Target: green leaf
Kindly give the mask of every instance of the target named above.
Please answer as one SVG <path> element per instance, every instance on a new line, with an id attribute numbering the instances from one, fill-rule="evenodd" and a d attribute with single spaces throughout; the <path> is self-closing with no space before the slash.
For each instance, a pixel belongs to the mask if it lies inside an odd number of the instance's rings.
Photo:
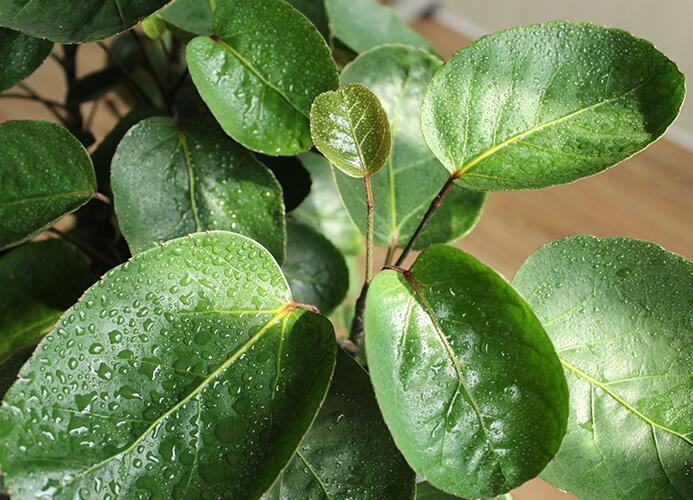
<path id="1" fill-rule="evenodd" d="M 569 182 L 601 172 L 641 150 L 661 136 L 676 117 L 684 97 L 684 78 L 675 65 L 649 43 L 624 31 L 583 23 L 559 21 L 510 29 L 480 39 L 455 54 L 436 75 L 430 85 L 422 109 L 422 129 L 428 145 L 448 170 L 458 176 L 460 185 L 477 190 L 508 190 L 541 188 Z"/>
<path id="2" fill-rule="evenodd" d="M 415 471 L 435 486 L 453 494 L 469 498 L 486 497 L 504 493 L 538 475 L 558 450 L 565 431 L 568 411 L 568 393 L 561 366 L 550 341 L 538 319 L 517 292 L 498 274 L 461 250 L 449 246 L 433 245 L 420 254 L 410 271 L 385 270 L 377 275 L 369 289 L 365 313 L 366 351 L 372 380 L 381 410 L 397 445 Z"/>
<path id="3" fill-rule="evenodd" d="M 96 188 L 95 175 L 91 161 L 85 149 L 65 128 L 51 123 L 38 121 L 10 121 L 0 125 L 0 149 L 3 157 L 0 168 L 0 249 L 20 244 L 46 229 L 63 216 L 77 209 L 90 199 Z"/>
<path id="4" fill-rule="evenodd" d="M 461 497 L 454 496 L 444 492 L 432 486 L 430 483 L 424 482 L 417 484 L 417 491 L 416 500 L 456 500 Z M 508 493 L 494 497 L 488 500 L 512 500 L 512 496 Z"/>
<path id="5" fill-rule="evenodd" d="M 308 18 L 314 25 L 326 40 L 330 40 L 330 32 L 328 19 L 324 0 L 286 0 L 291 4 Z"/>
<path id="6" fill-rule="evenodd" d="M 361 83 L 370 88 L 380 100 L 389 117 L 392 139 L 392 150 L 385 169 L 372 179 L 375 215 L 374 220 L 374 240 L 376 245 L 388 246 L 394 241 L 401 247 L 406 246 L 432 201 L 448 179 L 448 173 L 427 147 L 420 130 L 419 111 L 428 83 L 435 72 L 442 64 L 439 59 L 420 49 L 399 45 L 386 45 L 364 52 L 341 73 L 341 84 Z M 456 186 L 447 196 L 442 206 L 429 223 L 417 243 L 417 250 L 431 244 L 452 241 L 469 232 L 479 219 L 485 197 L 483 193 L 471 192 Z M 362 182 L 336 171 L 337 185 L 350 215 L 364 235 L 366 231 L 366 205 Z"/>
<path id="7" fill-rule="evenodd" d="M 359 255 L 362 250 L 362 239 L 358 230 L 350 219 L 344 208 L 338 192 L 329 162 L 323 156 L 310 152 L 300 154 L 300 159 L 310 174 L 312 182 L 311 192 L 298 208 L 293 211 L 292 215 L 297 219 L 309 225 L 325 236 L 329 240 L 345 255 Z M 361 198 L 364 192 L 361 188 Z"/>
<path id="8" fill-rule="evenodd" d="M 296 307 L 276 261 L 260 245 L 242 236 L 226 232 L 210 232 L 178 239 L 143 253 L 110 272 L 84 294 L 80 302 L 65 313 L 54 330 L 46 336 L 7 394 L 0 412 L 0 463 L 9 490 L 19 498 L 43 496 L 59 499 L 83 495 L 94 497 L 221 498 L 257 498 L 269 487 L 292 456 L 316 414 L 327 391 L 335 360 L 334 334 L 328 319 Z"/>
<path id="9" fill-rule="evenodd" d="M 411 29 L 391 8 L 380 5 L 376 0 L 325 0 L 332 35 L 357 53 L 362 52 L 382 44 L 391 43 L 401 43 L 421 48 L 433 53 L 436 51 L 428 40 Z"/>
<path id="10" fill-rule="evenodd" d="M 328 91 L 317 97 L 312 106 L 310 116 L 312 137 L 318 150 L 334 165 L 348 175 L 355 177 L 363 177 L 372 175 L 382 168 L 389 157 L 392 140 L 387 115 L 377 96 L 362 84 L 352 84 L 335 91 Z"/>
<path id="11" fill-rule="evenodd" d="M 3 63 L 0 67 L 0 92 L 12 87 L 26 78 L 36 70 L 44 61 L 52 50 L 53 43 L 45 40 L 37 39 L 9 29 L 0 28 L 0 59 Z"/>
<path id="12" fill-rule="evenodd" d="M 288 237 L 287 241 L 286 258 L 282 268 L 296 301 L 316 306 L 324 314 L 329 314 L 343 301 L 349 288 L 349 273 L 343 256 L 332 243 L 310 226 L 289 218 L 287 225 Z"/>
<path id="13" fill-rule="evenodd" d="M 209 35 L 213 34 L 214 14 L 212 3 L 215 0 L 175 0 L 169 4 L 166 8 L 159 12 L 159 16 L 169 23 L 187 32 L 205 35 Z"/>
<path id="14" fill-rule="evenodd" d="M 303 165 L 298 157 L 276 157 L 258 154 L 255 154 L 259 161 L 268 167 L 272 172 L 281 186 L 285 207 L 287 212 L 292 211 L 300 205 L 310 193 L 311 189 L 311 180 L 310 175 Z"/>
<path id="15" fill-rule="evenodd" d="M 80 78 L 73 83 L 68 90 L 67 99 L 68 103 L 74 103 L 79 104 L 98 99 L 114 87 L 122 83 L 125 78 L 122 70 L 116 66 L 108 66 L 104 68 L 88 74 Z"/>
<path id="16" fill-rule="evenodd" d="M 214 229 L 230 230 L 252 238 L 262 244 L 281 262 L 284 258 L 285 234 L 284 209 L 280 187 L 273 175 L 249 152 L 230 139 L 215 125 L 196 124 L 178 126 L 171 118 L 155 117 L 144 120 L 130 130 L 120 143 L 113 159 L 111 179 L 116 213 L 123 233 L 133 253 L 138 253 L 161 242 L 191 233 Z"/>
<path id="17" fill-rule="evenodd" d="M 692 355 L 693 349 L 693 317 L 690 313 L 693 302 L 693 263 L 654 244 L 625 238 L 597 238 L 580 236 L 553 242 L 539 249 L 527 259 L 514 278 L 518 290 L 526 296 L 554 342 L 565 370 L 570 390 L 570 414 L 567 433 L 561 450 L 542 475 L 547 481 L 583 499 L 617 499 L 690 498 L 693 449 L 693 414 L 690 410 L 690 398 L 693 387 Z"/>
<path id="18" fill-rule="evenodd" d="M 415 476 L 395 446 L 382 419 L 367 373 L 347 354 L 338 349 L 335 373 L 327 397 L 313 425 L 301 444 L 292 461 L 271 489 L 263 498 L 267 500 L 324 499 L 413 499 L 415 490 Z"/>
<path id="19" fill-rule="evenodd" d="M 186 57 L 192 78 L 200 94 L 227 134 L 249 149 L 271 155 L 291 156 L 311 148 L 309 116 L 311 103 L 320 93 L 337 87 L 336 66 L 325 42 L 312 24 L 299 12 L 282 0 L 237 0 L 220 2 L 215 13 L 213 37 L 197 37 L 188 44 Z"/>
<path id="20" fill-rule="evenodd" d="M 0 364 L 18 351 L 36 344 L 43 335 L 48 332 L 66 309 L 75 303 L 85 290 L 94 282 L 85 257 L 71 245 L 56 239 L 49 239 L 43 241 L 24 245 L 11 251 L 0 258 Z"/>
<path id="21" fill-rule="evenodd" d="M 0 0 L 0 25 L 34 36 L 66 44 L 93 41 L 103 39 L 128 29 L 166 4 L 170 0 L 81 0 L 78 5 L 71 0 Z"/>

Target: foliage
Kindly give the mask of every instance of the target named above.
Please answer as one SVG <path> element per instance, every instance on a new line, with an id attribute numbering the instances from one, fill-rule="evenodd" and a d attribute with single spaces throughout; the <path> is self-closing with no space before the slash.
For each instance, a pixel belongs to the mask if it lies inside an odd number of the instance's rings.
<path id="1" fill-rule="evenodd" d="M 0 0 L 0 89 L 5 92 L 35 71 L 48 57 L 64 71 L 68 87 L 64 103 L 43 98 L 25 84 L 0 96 L 38 100 L 59 123 L 16 121 L 0 124 L 0 436 L 1 483 L 14 498 L 91 498 L 386 499 L 509 498 L 508 491 L 537 476 L 584 499 L 688 498 L 691 491 L 691 421 L 693 264 L 650 243 L 623 238 L 574 237 L 550 243 L 530 256 L 510 283 L 474 257 L 449 245 L 476 226 L 488 191 L 543 188 L 599 173 L 645 148 L 661 136 L 676 117 L 684 96 L 684 75 L 651 44 L 620 30 L 564 21 L 514 28 L 482 38 L 443 62 L 431 44 L 375 0 L 200 0 L 84 1 L 77 10 L 68 0 Z M 83 107 L 116 100 L 128 111 L 96 145 Z M 94 41 L 107 53 L 105 65 L 89 75 L 77 74 L 79 43 Z M 375 247 L 387 247 L 385 261 L 376 270 Z M 363 280 L 356 260 L 365 245 L 366 267 Z M 423 250 L 409 268 L 403 265 L 412 250 Z"/>

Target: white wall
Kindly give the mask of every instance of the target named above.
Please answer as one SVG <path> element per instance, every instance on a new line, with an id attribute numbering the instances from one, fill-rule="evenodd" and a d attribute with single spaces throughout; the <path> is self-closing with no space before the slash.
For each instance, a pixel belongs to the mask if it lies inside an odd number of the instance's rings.
<path id="1" fill-rule="evenodd" d="M 664 53 L 678 64 L 681 71 L 693 82 L 693 0 L 439 0 L 443 7 L 436 16 L 437 20 L 471 38 L 512 26 L 560 19 L 590 21 L 595 23 L 627 29 L 637 36 L 650 40 Z M 676 123 L 667 134 L 668 138 L 693 150 L 693 96 L 689 96 Z"/>

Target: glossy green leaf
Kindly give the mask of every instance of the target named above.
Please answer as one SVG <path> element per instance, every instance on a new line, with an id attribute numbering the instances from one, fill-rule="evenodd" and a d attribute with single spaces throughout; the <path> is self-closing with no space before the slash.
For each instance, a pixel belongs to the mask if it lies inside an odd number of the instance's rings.
<path id="1" fill-rule="evenodd" d="M 310 174 L 312 182 L 312 186 L 310 194 L 292 214 L 297 219 L 311 226 L 326 237 L 345 255 L 359 255 L 362 250 L 362 239 L 358 230 L 350 219 L 344 208 L 337 189 L 330 164 L 323 156 L 308 151 L 300 156 L 301 161 Z M 363 197 L 363 189 L 361 189 L 361 197 Z"/>
<path id="2" fill-rule="evenodd" d="M 326 40 L 329 40 L 330 36 L 329 24 L 324 0 L 286 0 L 303 14 L 311 21 Z"/>
<path id="3" fill-rule="evenodd" d="M 311 148 L 309 116 L 311 103 L 320 93 L 337 87 L 336 66 L 325 42 L 312 24 L 299 12 L 282 0 L 219 0 L 215 13 L 213 37 L 197 37 L 188 44 L 186 57 L 192 78 L 200 94 L 227 134 L 249 149 L 271 155 L 293 155 Z"/>
<path id="4" fill-rule="evenodd" d="M 558 450 L 565 431 L 568 411 L 568 393 L 560 362 L 542 325 L 520 295 L 498 274 L 461 250 L 443 245 L 434 245 L 422 251 L 410 271 L 385 270 L 378 274 L 369 288 L 365 313 L 366 350 L 371 377 L 381 410 L 395 441 L 411 466 L 437 488 L 465 498 L 486 497 L 504 493 L 538 475 Z"/>
<path id="5" fill-rule="evenodd" d="M 188 32 L 204 35 L 210 35 L 213 33 L 214 13 L 215 0 L 176 0 L 159 12 L 159 16 L 167 22 L 179 28 Z"/>
<path id="6" fill-rule="evenodd" d="M 382 44 L 391 43 L 400 43 L 418 47 L 432 52 L 436 51 L 428 40 L 411 29 L 391 8 L 381 5 L 375 0 L 325 0 L 332 35 L 357 53 L 362 52 Z"/>
<path id="7" fill-rule="evenodd" d="M 60 240 L 51 239 L 24 245 L 9 252 L 0 259 L 0 364 L 17 351 L 36 344 L 41 337 L 50 330 L 65 310 L 76 302 L 83 292 L 94 282 L 85 257 L 72 246 Z"/>
<path id="8" fill-rule="evenodd" d="M 230 230 L 252 238 L 262 244 L 281 262 L 284 257 L 285 235 L 284 209 L 280 187 L 273 175 L 246 150 L 227 137 L 216 125 L 194 124 L 179 126 L 171 118 L 155 117 L 140 122 L 128 132 L 119 145 L 113 159 L 111 179 L 116 213 L 123 233 L 133 253 L 138 253 L 161 242 L 191 233 L 214 229 Z"/>
<path id="9" fill-rule="evenodd" d="M 564 367 L 570 390 L 570 414 L 567 433 L 560 451 L 541 476 L 547 481 L 583 499 L 684 499 L 690 497 L 693 472 L 693 415 L 690 404 L 693 387 L 693 315 L 693 263 L 654 244 L 625 238 L 597 238 L 581 236 L 552 242 L 530 256 L 515 276 L 514 285 L 526 296 L 551 337 Z"/>
<path id="10" fill-rule="evenodd" d="M 44 38 L 61 43 L 73 43 L 93 41 L 103 39 L 130 28 L 166 4 L 169 0 L 80 0 L 79 5 L 70 0 L 0 0 L 0 25 L 34 36 Z"/>
<path id="11" fill-rule="evenodd" d="M 356 178 L 374 174 L 383 167 L 389 156 L 392 143 L 388 117 L 377 96 L 362 84 L 352 84 L 335 91 L 325 92 L 316 98 L 312 106 L 310 116 L 312 137 L 318 150 L 333 164 L 346 174 Z"/>
<path id="12" fill-rule="evenodd" d="M 85 293 L 80 302 L 65 313 L 54 330 L 44 338 L 31 360 L 22 368 L 19 381 L 8 391 L 0 411 L 0 462 L 9 490 L 19 498 L 43 496 L 59 499 L 78 496 L 132 498 L 258 498 L 272 483 L 291 458 L 325 397 L 334 365 L 335 343 L 331 324 L 323 317 L 296 307 L 278 265 L 262 246 L 238 234 L 212 231 L 178 239 L 141 254 L 111 272 Z"/>
<path id="13" fill-rule="evenodd" d="M 0 125 L 0 150 L 2 154 L 0 167 L 0 248 L 5 248 L 22 243 L 46 229 L 63 216 L 77 209 L 90 199 L 96 188 L 95 174 L 91 161 L 85 149 L 65 128 L 51 123 L 38 121 L 10 121 Z"/>
<path id="14" fill-rule="evenodd" d="M 449 174 L 427 147 L 420 129 L 419 110 L 429 81 L 442 63 L 437 58 L 422 50 L 401 45 L 385 45 L 363 53 L 344 69 L 341 75 L 341 84 L 361 83 L 370 88 L 378 97 L 388 115 L 392 138 L 392 150 L 385 169 L 372 178 L 375 216 L 374 221 L 374 240 L 376 245 L 388 246 L 393 242 L 403 247 L 412 236 L 425 212 L 448 178 Z M 469 232 L 479 219 L 486 194 L 466 190 L 456 185 L 445 199 L 444 203 L 428 224 L 417 243 L 417 249 L 436 243 L 442 243 L 454 240 Z M 336 171 L 337 185 L 350 215 L 364 234 L 366 230 L 366 205 L 362 182 Z"/>
<path id="15" fill-rule="evenodd" d="M 302 442 L 291 463 L 263 499 L 269 500 L 324 499 L 414 499 L 415 475 L 397 449 L 388 432 L 378 408 L 368 376 L 355 360 L 339 349 L 332 383 L 326 399 L 313 425 Z"/>
<path id="16" fill-rule="evenodd" d="M 286 259 L 282 266 L 283 271 L 289 284 L 295 300 L 302 303 L 316 306 L 324 314 L 329 314 L 343 301 L 349 288 L 349 273 L 343 256 L 332 243 L 310 226 L 289 218 L 287 225 L 287 240 Z"/>
<path id="17" fill-rule="evenodd" d="M 454 496 L 444 492 L 432 486 L 430 483 L 424 482 L 417 484 L 417 491 L 416 500 L 456 500 L 461 497 Z M 488 500 L 512 500 L 512 496 L 508 493 L 494 497 Z"/>
<path id="18" fill-rule="evenodd" d="M 40 66 L 50 53 L 53 46 L 52 42 L 31 37 L 10 29 L 0 28 L 0 59 L 2 63 L 0 67 L 0 91 L 7 90 L 23 80 L 31 74 Z"/>
<path id="19" fill-rule="evenodd" d="M 510 29 L 480 39 L 456 53 L 433 79 L 422 108 L 422 130 L 431 149 L 450 172 L 457 172 L 460 185 L 477 190 L 505 190 L 541 188 L 569 182 L 603 171 L 641 150 L 661 136 L 676 117 L 684 97 L 684 78 L 675 65 L 649 43 L 624 31 L 583 23 L 559 21 Z"/>

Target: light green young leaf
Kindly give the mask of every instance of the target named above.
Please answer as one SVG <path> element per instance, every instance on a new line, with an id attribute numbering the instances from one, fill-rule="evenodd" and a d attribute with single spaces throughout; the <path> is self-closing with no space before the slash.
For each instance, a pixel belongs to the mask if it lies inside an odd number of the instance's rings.
<path id="1" fill-rule="evenodd" d="M 323 156 L 310 152 L 300 154 L 300 160 L 311 176 L 312 184 L 310 195 L 291 213 L 296 219 L 309 225 L 325 236 L 329 240 L 345 255 L 359 255 L 362 251 L 362 237 L 346 212 L 337 189 L 330 164 Z M 363 199 L 363 191 L 361 187 L 361 196 Z"/>
<path id="2" fill-rule="evenodd" d="M 171 0 L 82 0 L 77 4 L 72 0 L 0 0 L 0 25 L 37 37 L 46 38 L 55 42 L 68 44 L 93 41 L 103 39 L 128 29 L 166 4 Z"/>
<path id="3" fill-rule="evenodd" d="M 501 276 L 461 250 L 449 246 L 433 245 L 420 254 L 410 271 L 384 270 L 370 284 L 365 312 L 366 350 L 371 377 L 380 408 L 397 445 L 411 466 L 437 488 L 465 498 L 488 497 L 504 493 L 538 475 L 558 450 L 565 431 L 568 412 L 568 393 L 560 362 L 544 329 L 525 301 Z"/>
<path id="4" fill-rule="evenodd" d="M 200 94 L 227 134 L 249 149 L 266 154 L 291 156 L 311 148 L 309 116 L 311 103 L 321 92 L 337 88 L 336 65 L 324 40 L 313 25 L 299 12 L 282 0 L 218 0 L 214 18 L 214 37 L 197 37 L 188 44 L 186 56 L 192 78 Z"/>
<path id="5" fill-rule="evenodd" d="M 214 8 L 215 4 L 214 0 L 175 0 L 159 12 L 159 16 L 167 22 L 176 27 L 188 32 L 203 35 L 213 35 L 214 13 Z"/>
<path id="6" fill-rule="evenodd" d="M 0 150 L 3 154 L 0 167 L 0 249 L 17 245 L 31 238 L 49 227 L 65 215 L 76 210 L 90 199 L 96 188 L 96 179 L 90 158 L 83 146 L 63 127 L 51 123 L 38 121 L 10 121 L 0 125 Z"/>
<path id="7" fill-rule="evenodd" d="M 541 188 L 569 182 L 601 172 L 641 150 L 661 136 L 677 115 L 684 97 L 684 78 L 675 65 L 651 44 L 624 31 L 583 23 L 560 21 L 515 28 L 484 37 L 456 53 L 436 75 L 430 85 L 422 109 L 422 129 L 428 145 L 450 172 L 458 175 L 461 186 L 476 190 L 508 190 Z"/>
<path id="8" fill-rule="evenodd" d="M 341 41 L 355 52 L 360 53 L 382 44 L 391 43 L 400 43 L 422 48 L 434 54 L 435 50 L 428 40 L 411 29 L 391 8 L 381 5 L 375 0 L 325 0 L 329 21 L 329 25 L 333 36 Z"/>
<path id="9" fill-rule="evenodd" d="M 392 140 L 387 115 L 376 95 L 362 84 L 352 84 L 335 91 L 324 92 L 314 100 L 310 113 L 311 133 L 317 149 L 333 164 L 347 175 L 357 177 L 371 176 L 383 167 L 390 154 Z"/>
<path id="10" fill-rule="evenodd" d="M 561 450 L 541 475 L 547 481 L 583 499 L 607 500 L 627 498 L 635 500 L 690 498 L 693 469 L 693 414 L 690 410 L 690 400 L 693 389 L 693 315 L 693 263 L 654 244 L 625 238 L 597 238 L 581 236 L 553 242 L 539 249 L 526 260 L 512 282 L 527 298 L 551 337 L 564 367 L 570 390 L 570 414 L 567 433 Z"/>
<path id="11" fill-rule="evenodd" d="M 0 67 L 0 92 L 12 87 L 23 80 L 36 70 L 44 61 L 51 51 L 53 46 L 52 42 L 31 37 L 10 29 L 0 28 L 0 59 L 2 63 Z"/>
<path id="12" fill-rule="evenodd" d="M 161 242 L 191 233 L 214 229 L 230 230 L 252 238 L 262 244 L 280 261 L 284 260 L 285 232 L 285 218 L 281 189 L 271 172 L 250 153 L 225 135 L 216 125 L 202 123 L 178 126 L 172 118 L 156 117 L 142 121 L 128 132 L 119 145 L 113 159 L 111 179 L 115 208 L 121 229 L 133 253 L 138 253 Z"/>
<path id="13" fill-rule="evenodd" d="M 138 255 L 106 275 L 63 315 L 56 328 L 44 338 L 31 360 L 22 368 L 19 380 L 10 388 L 0 409 L 0 463 L 9 490 L 20 499 L 50 494 L 53 499 L 64 499 L 79 496 L 140 498 L 144 496 L 163 498 L 209 497 L 258 498 L 267 490 L 292 457 L 326 395 L 335 360 L 334 334 L 327 318 L 296 307 L 278 265 L 264 248 L 243 236 L 226 232 L 209 232 L 178 239 Z"/>
<path id="14" fill-rule="evenodd" d="M 383 421 L 367 374 L 351 357 L 338 349 L 335 373 L 327 397 L 315 421 L 303 441 L 292 461 L 262 500 L 331 499 L 358 498 L 363 499 L 414 499 L 415 476 L 394 444 Z"/>
<path id="15" fill-rule="evenodd" d="M 399 45 L 384 45 L 363 53 L 344 69 L 341 75 L 341 84 L 361 83 L 370 88 L 380 100 L 388 115 L 392 138 L 392 150 L 384 169 L 371 179 L 374 199 L 374 240 L 376 245 L 389 246 L 393 242 L 402 248 L 410 239 L 431 202 L 448 179 L 449 174 L 427 147 L 420 129 L 419 110 L 429 81 L 442 64 L 439 59 L 420 49 Z M 431 244 L 452 241 L 469 232 L 479 219 L 486 195 L 455 186 L 445 199 L 444 203 L 427 225 L 415 248 L 424 248 Z M 366 208 L 362 182 L 336 171 L 337 185 L 350 215 L 364 234 L 366 230 Z"/>

